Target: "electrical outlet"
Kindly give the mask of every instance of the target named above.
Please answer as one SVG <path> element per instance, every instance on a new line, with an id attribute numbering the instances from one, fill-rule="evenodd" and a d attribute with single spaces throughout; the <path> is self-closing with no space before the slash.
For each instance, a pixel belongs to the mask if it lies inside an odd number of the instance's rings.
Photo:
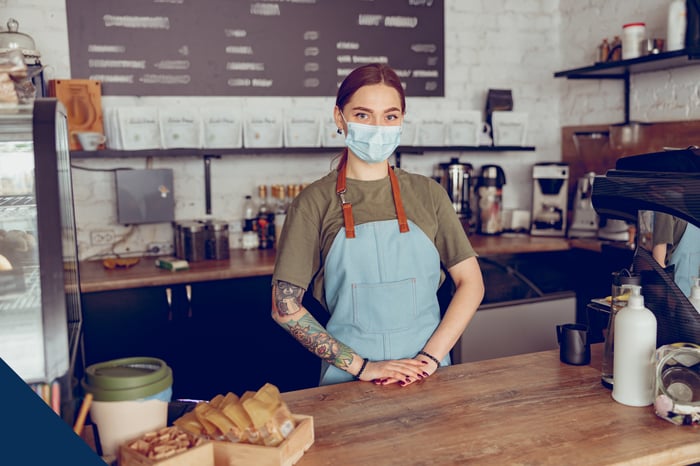
<path id="1" fill-rule="evenodd" d="M 113 231 L 109 230 L 95 230 L 90 232 L 90 243 L 95 246 L 102 245 L 111 245 L 116 241 L 116 237 Z"/>
<path id="2" fill-rule="evenodd" d="M 172 255 L 174 251 L 173 244 L 168 242 L 152 242 L 147 244 L 146 250 L 146 254 L 156 256 L 161 256 Z"/>

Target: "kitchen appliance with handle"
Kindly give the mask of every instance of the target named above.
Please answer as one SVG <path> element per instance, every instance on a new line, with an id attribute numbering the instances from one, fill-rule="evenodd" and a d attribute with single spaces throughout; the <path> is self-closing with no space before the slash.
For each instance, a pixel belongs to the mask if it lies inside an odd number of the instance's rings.
<path id="1" fill-rule="evenodd" d="M 580 237 L 594 237 L 597 235 L 599 220 L 591 201 L 592 190 L 594 181 L 596 176 L 595 172 L 589 172 L 579 179 L 573 203 L 573 219 L 567 235 L 571 238 Z"/>
<path id="2" fill-rule="evenodd" d="M 568 189 L 569 167 L 567 163 L 561 162 L 541 162 L 534 165 L 532 174 L 533 178 L 532 213 L 531 235 L 538 236 L 564 236 L 567 228 L 568 202 Z"/>
<path id="3" fill-rule="evenodd" d="M 481 174 L 478 180 L 476 190 L 476 196 L 478 200 L 478 232 L 485 235 L 497 235 L 503 232 L 502 205 L 503 201 L 502 196 L 502 189 L 506 182 L 505 174 L 502 168 L 497 165 L 484 165 L 481 169 Z"/>
<path id="4" fill-rule="evenodd" d="M 462 219 L 463 223 L 472 226 L 473 182 L 473 166 L 468 163 L 461 163 L 458 158 L 452 158 L 449 162 L 439 164 L 439 170 L 436 176 L 441 185 L 446 189 L 458 216 Z"/>
<path id="5" fill-rule="evenodd" d="M 657 346 L 679 342 L 700 343 L 700 315 L 675 282 L 673 267 L 665 267 L 652 256 L 653 232 L 647 232 L 646 219 L 650 211 L 668 214 L 700 228 L 700 149 L 690 148 L 624 157 L 617 160 L 615 169 L 607 171 L 606 176 L 597 176 L 593 187 L 592 204 L 599 214 L 635 224 L 637 233 L 635 250 L 630 271 L 640 274 L 645 304 L 654 314 L 657 320 Z"/>

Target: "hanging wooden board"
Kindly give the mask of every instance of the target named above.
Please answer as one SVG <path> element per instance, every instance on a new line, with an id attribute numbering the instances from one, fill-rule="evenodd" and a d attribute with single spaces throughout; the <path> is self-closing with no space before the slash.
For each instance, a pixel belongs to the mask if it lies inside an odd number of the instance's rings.
<path id="1" fill-rule="evenodd" d="M 104 135 L 103 115 L 101 105 L 101 82 L 96 80 L 78 79 L 51 79 L 49 83 L 49 96 L 57 98 L 65 107 L 67 112 L 69 137 L 71 151 L 82 149 L 77 137 L 76 132 L 96 132 Z M 104 149 L 104 143 L 97 148 Z"/>

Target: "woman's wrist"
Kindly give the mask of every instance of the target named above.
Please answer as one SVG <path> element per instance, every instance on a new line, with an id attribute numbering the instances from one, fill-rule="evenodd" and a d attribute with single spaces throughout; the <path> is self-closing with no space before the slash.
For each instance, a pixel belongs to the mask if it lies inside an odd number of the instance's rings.
<path id="1" fill-rule="evenodd" d="M 360 380 L 361 375 L 362 375 L 366 368 L 369 361 L 368 358 L 363 358 L 362 361 L 363 361 L 361 366 L 360 368 L 354 377 L 356 380 Z"/>
<path id="2" fill-rule="evenodd" d="M 438 368 L 440 365 L 440 361 L 435 357 L 429 353 L 423 350 L 422 350 L 418 352 L 417 355 L 421 355 L 426 357 L 434 362 Z"/>

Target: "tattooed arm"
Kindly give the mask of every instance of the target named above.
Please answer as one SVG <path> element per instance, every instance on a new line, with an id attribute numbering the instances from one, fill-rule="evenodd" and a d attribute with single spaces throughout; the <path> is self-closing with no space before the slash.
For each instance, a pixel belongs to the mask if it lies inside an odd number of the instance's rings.
<path id="1" fill-rule="evenodd" d="M 273 285 L 272 295 L 272 318 L 305 347 L 310 351 L 329 363 L 354 375 L 359 371 L 363 361 L 361 357 L 350 348 L 330 335 L 327 331 L 309 312 L 302 304 L 304 289 L 287 282 L 279 280 Z"/>

